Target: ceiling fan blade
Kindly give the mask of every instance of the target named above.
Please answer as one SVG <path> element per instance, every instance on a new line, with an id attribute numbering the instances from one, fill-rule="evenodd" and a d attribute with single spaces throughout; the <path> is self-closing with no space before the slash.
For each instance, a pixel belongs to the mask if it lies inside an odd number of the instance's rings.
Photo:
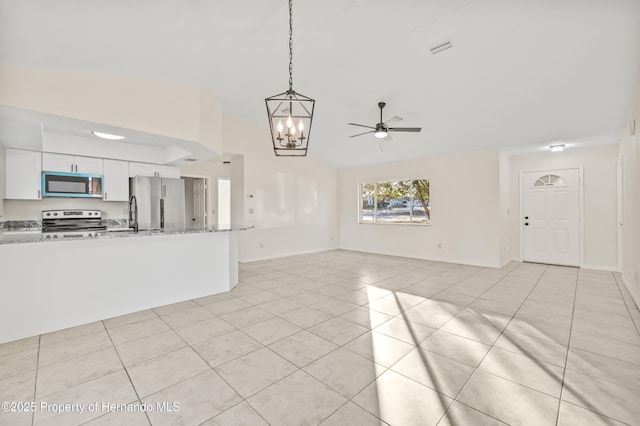
<path id="1" fill-rule="evenodd" d="M 415 127 L 398 127 L 394 128 L 388 128 L 388 131 L 403 132 L 420 132 L 421 130 L 421 128 Z"/>
<path id="2" fill-rule="evenodd" d="M 375 131 L 376 130 L 372 130 L 370 131 L 369 131 L 362 133 L 349 136 L 351 138 L 367 134 L 374 133 Z"/>
<path id="3" fill-rule="evenodd" d="M 354 123 L 348 123 L 346 124 L 356 126 L 368 128 L 370 129 L 374 129 L 375 131 L 375 127 L 365 125 Z"/>
<path id="4" fill-rule="evenodd" d="M 387 126 L 397 123 L 403 120 L 404 119 L 398 116 L 394 116 L 385 123 L 383 123 Z"/>

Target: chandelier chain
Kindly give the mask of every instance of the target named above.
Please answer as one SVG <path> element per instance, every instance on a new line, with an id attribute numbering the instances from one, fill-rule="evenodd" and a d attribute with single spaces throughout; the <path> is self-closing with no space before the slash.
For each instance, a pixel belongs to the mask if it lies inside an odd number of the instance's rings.
<path id="1" fill-rule="evenodd" d="M 293 52 L 293 48 L 292 27 L 293 23 L 292 18 L 292 0 L 289 0 L 289 90 L 292 90 L 292 85 L 293 81 L 292 76 L 293 64 L 292 66 Z"/>

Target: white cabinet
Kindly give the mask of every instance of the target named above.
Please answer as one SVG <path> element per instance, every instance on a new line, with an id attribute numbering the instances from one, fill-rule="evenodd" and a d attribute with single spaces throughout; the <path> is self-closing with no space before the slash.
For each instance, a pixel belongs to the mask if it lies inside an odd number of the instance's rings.
<path id="1" fill-rule="evenodd" d="M 103 160 L 102 158 L 84 157 L 79 157 L 74 157 L 75 161 L 75 171 L 79 173 L 95 174 L 100 175 L 104 174 Z"/>
<path id="2" fill-rule="evenodd" d="M 29 151 L 10 149 L 6 149 L 5 156 L 5 199 L 15 199 L 36 200 L 41 199 L 41 188 L 42 156 L 40 152 Z"/>
<path id="3" fill-rule="evenodd" d="M 142 176 L 154 177 L 175 178 L 180 178 L 180 168 L 172 166 L 159 165 L 147 163 L 143 163 L 129 162 L 129 177 Z"/>
<path id="4" fill-rule="evenodd" d="M 46 153 L 42 153 L 42 168 L 46 171 L 68 172 L 72 172 L 103 175 L 103 159 L 99 158 L 76 156 L 62 154 Z"/>
<path id="5" fill-rule="evenodd" d="M 129 177 L 141 176 L 156 177 L 156 164 L 144 163 L 129 162 Z"/>
<path id="6" fill-rule="evenodd" d="M 129 163 L 126 161 L 104 159 L 104 179 L 103 183 L 104 193 L 103 201 L 128 201 L 129 197 Z"/>
<path id="7" fill-rule="evenodd" d="M 158 177 L 169 178 L 174 178 L 179 179 L 180 177 L 180 169 L 179 167 L 171 166 L 157 165 L 157 175 Z"/>

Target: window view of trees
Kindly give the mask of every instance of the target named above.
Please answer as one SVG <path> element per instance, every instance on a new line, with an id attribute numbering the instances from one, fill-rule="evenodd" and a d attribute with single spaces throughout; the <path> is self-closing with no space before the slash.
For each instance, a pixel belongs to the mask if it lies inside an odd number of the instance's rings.
<path id="1" fill-rule="evenodd" d="M 364 183 L 360 185 L 360 192 L 362 201 L 360 221 L 366 223 L 399 223 L 430 224 L 429 180 L 425 179 L 414 179 L 410 180 Z"/>

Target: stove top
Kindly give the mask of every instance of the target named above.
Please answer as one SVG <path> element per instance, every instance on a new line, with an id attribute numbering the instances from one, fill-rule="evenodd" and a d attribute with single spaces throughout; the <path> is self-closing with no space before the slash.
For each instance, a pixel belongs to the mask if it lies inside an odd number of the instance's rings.
<path id="1" fill-rule="evenodd" d="M 74 209 L 70 210 L 46 210 L 42 212 L 42 233 L 63 232 L 67 233 L 74 232 L 79 233 L 93 231 L 101 231 L 106 229 L 106 226 L 102 223 L 100 210 L 89 210 Z"/>

